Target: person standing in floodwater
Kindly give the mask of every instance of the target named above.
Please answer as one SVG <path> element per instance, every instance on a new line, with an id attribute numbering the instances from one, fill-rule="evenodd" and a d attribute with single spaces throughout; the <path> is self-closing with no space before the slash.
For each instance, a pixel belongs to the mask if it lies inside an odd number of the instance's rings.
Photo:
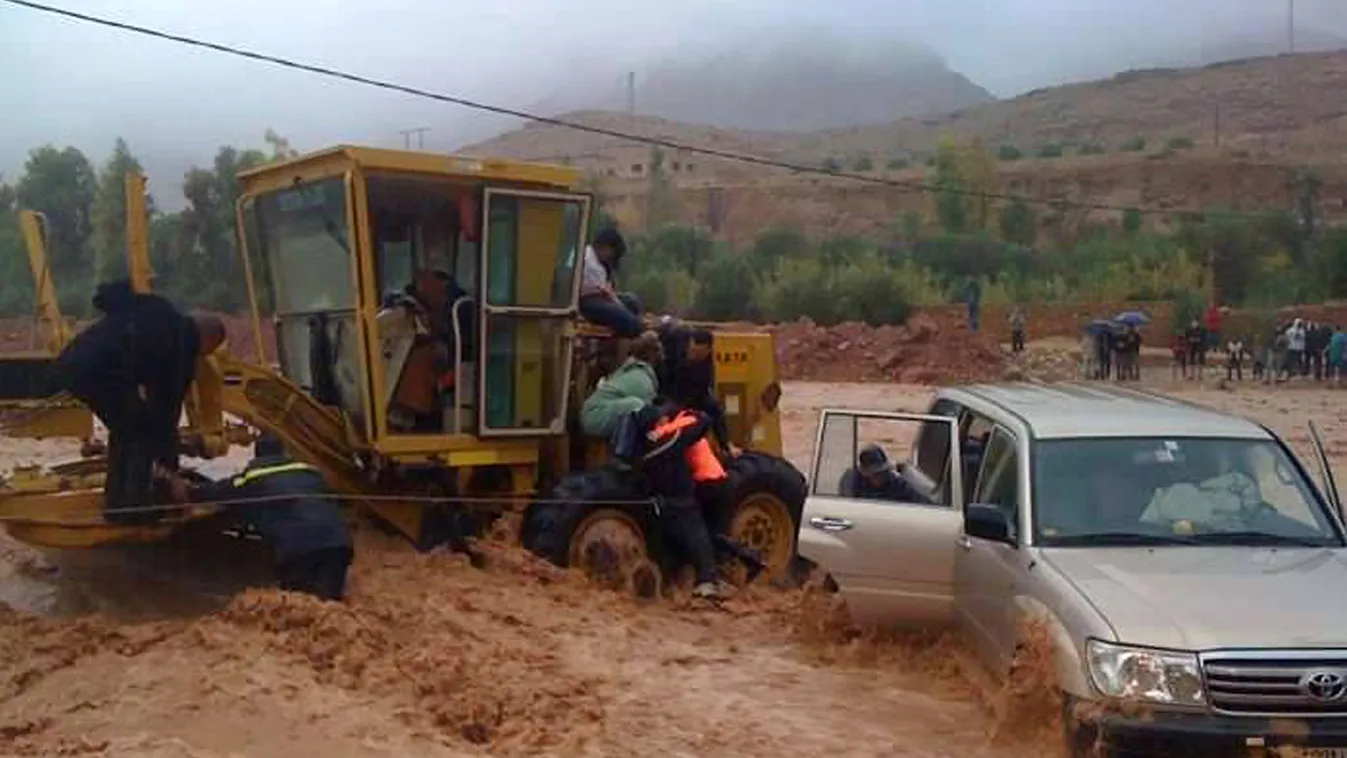
<path id="1" fill-rule="evenodd" d="M 964 289 L 964 299 L 967 306 L 968 318 L 968 329 L 976 333 L 979 329 L 981 286 L 977 279 L 970 277 Z"/>
<path id="2" fill-rule="evenodd" d="M 1024 351 L 1025 343 L 1025 317 L 1021 308 L 1015 307 L 1010 315 L 1009 319 L 1011 330 L 1011 344 L 1013 353 L 1019 353 Z"/>

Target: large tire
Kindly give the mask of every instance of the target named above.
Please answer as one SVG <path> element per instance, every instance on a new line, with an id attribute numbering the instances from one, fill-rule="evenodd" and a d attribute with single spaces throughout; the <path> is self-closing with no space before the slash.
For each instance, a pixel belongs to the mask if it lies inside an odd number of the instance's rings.
<path id="1" fill-rule="evenodd" d="M 632 502 L 646 499 L 648 495 L 643 480 L 635 473 L 610 466 L 596 470 L 573 473 L 562 478 L 556 486 L 549 501 L 534 504 L 526 511 L 521 528 L 521 540 L 525 548 L 561 567 L 570 567 L 572 563 L 572 543 L 578 529 L 592 516 L 605 511 L 629 518 L 641 530 L 648 546 L 655 532 L 653 510 L 649 505 Z"/>
<path id="2" fill-rule="evenodd" d="M 727 495 L 722 503 L 727 512 L 718 515 L 716 521 L 727 536 L 746 548 L 756 551 L 767 566 L 766 573 L 772 578 L 784 581 L 797 580 L 800 569 L 797 552 L 798 533 L 807 494 L 807 484 L 804 475 L 785 459 L 757 452 L 743 452 L 727 464 Z"/>

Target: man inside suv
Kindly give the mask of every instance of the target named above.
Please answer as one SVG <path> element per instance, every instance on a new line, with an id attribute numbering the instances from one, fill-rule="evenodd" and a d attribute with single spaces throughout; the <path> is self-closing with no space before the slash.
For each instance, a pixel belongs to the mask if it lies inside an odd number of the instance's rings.
<path id="1" fill-rule="evenodd" d="M 845 472 L 839 484 L 839 493 L 844 497 L 912 503 L 922 503 L 927 501 L 917 490 L 908 483 L 890 460 L 884 448 L 872 442 L 861 449 L 856 464 Z"/>

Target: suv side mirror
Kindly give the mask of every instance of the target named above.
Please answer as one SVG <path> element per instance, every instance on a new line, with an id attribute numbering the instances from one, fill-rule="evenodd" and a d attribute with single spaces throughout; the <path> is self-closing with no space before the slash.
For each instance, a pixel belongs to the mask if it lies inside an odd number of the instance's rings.
<path id="1" fill-rule="evenodd" d="M 965 534 L 971 537 L 1009 544 L 1014 544 L 1010 532 L 1010 525 L 1005 513 L 999 506 L 981 503 L 970 503 L 965 507 L 964 520 L 964 528 Z"/>

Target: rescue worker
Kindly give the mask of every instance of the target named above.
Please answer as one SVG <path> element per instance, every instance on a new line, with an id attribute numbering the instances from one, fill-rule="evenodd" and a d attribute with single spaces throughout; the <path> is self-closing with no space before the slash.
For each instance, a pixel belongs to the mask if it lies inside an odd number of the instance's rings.
<path id="1" fill-rule="evenodd" d="M 845 497 L 908 503 L 928 503 L 927 499 L 908 483 L 897 470 L 881 446 L 871 443 L 864 446 L 858 456 L 856 464 L 844 473 L 839 483 L 839 493 Z"/>
<path id="2" fill-rule="evenodd" d="M 633 342 L 628 359 L 611 374 L 601 379 L 582 405 L 580 418 L 582 430 L 586 435 L 611 440 L 620 420 L 626 415 L 640 409 L 654 401 L 659 389 L 656 369 L 663 361 L 663 348 L 659 337 L 653 332 L 647 331 Z"/>
<path id="3" fill-rule="evenodd" d="M 154 470 L 176 471 L 178 466 L 177 430 L 186 393 L 194 378 L 197 359 L 216 350 L 226 339 L 224 324 L 213 316 L 188 317 L 159 295 L 135 292 L 129 279 L 100 285 L 92 301 L 103 317 L 76 336 L 56 360 L 61 387 L 90 408 L 108 430 L 107 476 L 104 491 L 104 514 L 109 522 L 123 524 L 146 523 L 159 519 L 161 512 L 142 510 L 153 504 Z"/>
<path id="4" fill-rule="evenodd" d="M 713 334 L 707 329 L 691 329 L 669 321 L 660 326 L 660 336 L 664 346 L 665 360 L 661 366 L 660 379 L 661 393 L 684 407 L 706 413 L 718 443 L 723 447 L 730 444 L 724 408 L 716 394 Z"/>
<path id="5" fill-rule="evenodd" d="M 204 485 L 192 486 L 179 476 L 171 476 L 169 482 L 175 501 L 209 503 L 259 499 L 255 504 L 225 505 L 229 512 L 258 532 L 273 551 L 276 576 L 280 589 L 307 593 L 326 600 L 339 600 L 344 597 L 347 572 L 353 557 L 352 539 L 338 503 L 327 496 L 332 493 L 316 468 L 288 457 L 281 442 L 273 436 L 265 435 L 255 443 L 254 458 L 240 474 Z"/>
<path id="6" fill-rule="evenodd" d="M 730 590 L 719 579 L 712 541 L 704 515 L 697 499 L 697 482 L 724 478 L 724 471 L 705 437 L 710 421 L 704 413 L 690 410 L 676 410 L 670 405 L 647 405 L 634 415 L 636 426 L 644 431 L 644 452 L 642 468 L 658 501 L 657 505 L 661 528 L 665 536 L 680 548 L 695 570 L 696 578 L 693 595 L 699 599 L 716 600 L 725 598 Z"/>

